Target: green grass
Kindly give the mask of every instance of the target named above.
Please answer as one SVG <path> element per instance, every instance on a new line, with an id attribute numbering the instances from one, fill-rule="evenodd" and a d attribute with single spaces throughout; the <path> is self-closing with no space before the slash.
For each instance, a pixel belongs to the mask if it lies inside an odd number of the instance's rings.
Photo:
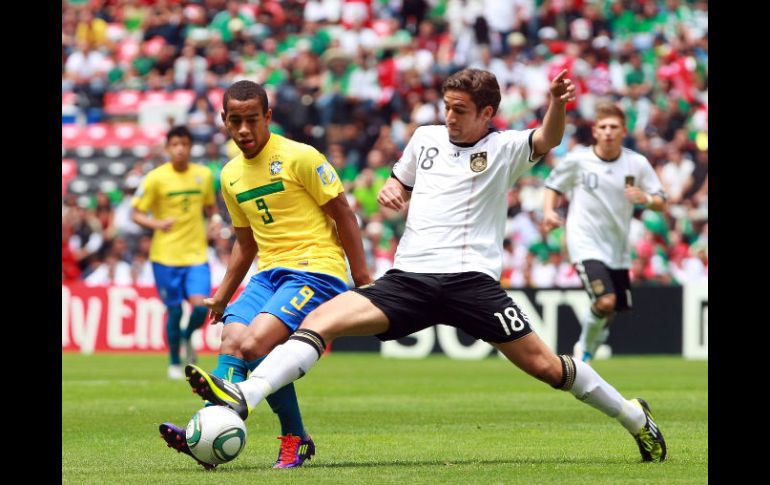
<path id="1" fill-rule="evenodd" d="M 708 482 L 708 363 L 671 357 L 618 357 L 594 363 L 596 370 L 627 397 L 643 396 L 650 404 L 667 440 L 669 460 L 662 464 L 641 464 L 635 442 L 615 420 L 529 377 L 502 359 L 492 358 L 481 361 L 454 361 L 440 355 L 423 360 L 388 360 L 373 354 L 331 353 L 297 384 L 305 422 L 317 445 L 317 456 L 300 469 L 274 470 L 270 468 L 277 454 L 279 426 L 267 403 L 260 404 L 247 422 L 248 441 L 241 457 L 208 473 L 188 457 L 167 448 L 158 433 L 158 423 L 169 420 L 183 426 L 202 404 L 197 395 L 192 394 L 186 382 L 172 382 L 165 379 L 166 364 L 164 355 L 62 355 L 62 484 L 278 484 L 526 484 L 700 484 Z M 201 365 L 208 369 L 214 366 L 215 356 L 203 356 Z"/>

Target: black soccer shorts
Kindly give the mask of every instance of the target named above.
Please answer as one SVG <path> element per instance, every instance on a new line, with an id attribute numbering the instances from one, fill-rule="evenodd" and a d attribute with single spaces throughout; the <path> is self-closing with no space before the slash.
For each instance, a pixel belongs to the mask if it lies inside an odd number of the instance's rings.
<path id="1" fill-rule="evenodd" d="M 413 273 L 392 269 L 370 285 L 352 290 L 367 298 L 389 318 L 390 326 L 386 332 L 376 335 L 382 341 L 398 339 L 436 324 L 446 324 L 460 329 L 477 339 L 495 343 L 503 343 L 519 339 L 532 331 L 527 317 L 500 286 L 499 282 L 488 275 L 480 272 L 442 273 Z"/>
<path id="2" fill-rule="evenodd" d="M 615 311 L 622 311 L 632 309 L 632 303 L 629 272 L 627 269 L 613 269 L 609 268 L 602 262 L 598 260 L 586 260 L 575 264 L 577 270 L 583 283 L 584 288 L 588 293 L 593 303 L 601 296 L 614 293 L 616 297 Z"/>

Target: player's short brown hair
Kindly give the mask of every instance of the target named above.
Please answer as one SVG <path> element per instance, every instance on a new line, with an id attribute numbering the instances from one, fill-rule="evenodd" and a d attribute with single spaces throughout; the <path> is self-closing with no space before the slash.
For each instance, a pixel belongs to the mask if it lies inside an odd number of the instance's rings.
<path id="1" fill-rule="evenodd" d="M 595 111 L 595 115 L 594 120 L 598 121 L 604 118 L 611 117 L 618 117 L 621 121 L 624 126 L 626 123 L 626 118 L 623 110 L 616 105 L 610 102 L 601 102 L 596 105 Z"/>
<path id="2" fill-rule="evenodd" d="M 451 90 L 468 93 L 479 111 L 488 105 L 493 108 L 493 116 L 496 114 L 501 100 L 500 88 L 497 80 L 494 74 L 488 71 L 467 68 L 457 72 L 447 78 L 442 85 L 442 95 Z"/>

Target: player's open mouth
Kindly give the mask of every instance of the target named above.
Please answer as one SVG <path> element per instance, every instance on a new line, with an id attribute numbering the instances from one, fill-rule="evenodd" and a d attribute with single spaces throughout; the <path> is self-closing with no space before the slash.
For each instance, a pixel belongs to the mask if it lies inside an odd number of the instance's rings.
<path id="1" fill-rule="evenodd" d="M 252 140 L 244 141 L 243 140 L 239 142 L 242 147 L 245 148 L 250 148 L 254 146 L 255 144 L 256 143 Z"/>

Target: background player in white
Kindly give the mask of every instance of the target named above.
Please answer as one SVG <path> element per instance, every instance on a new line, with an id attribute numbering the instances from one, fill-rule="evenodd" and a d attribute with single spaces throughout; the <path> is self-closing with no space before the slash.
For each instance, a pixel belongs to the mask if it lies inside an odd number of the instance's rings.
<path id="1" fill-rule="evenodd" d="M 545 182 L 544 223 L 547 232 L 565 223 L 556 211 L 561 193 L 571 193 L 566 225 L 566 238 L 569 254 L 592 301 L 591 309 L 581 319 L 582 330 L 575 348 L 575 356 L 587 362 L 593 358 L 598 347 L 606 341 L 609 334 L 609 326 L 615 312 L 630 309 L 632 305 L 629 275 L 631 260 L 628 235 L 635 204 L 641 204 L 653 210 L 660 211 L 665 207 L 665 194 L 654 169 L 643 155 L 621 146 L 627 131 L 623 110 L 610 103 L 597 104 L 595 121 L 592 131 L 596 143 L 589 147 L 581 146 L 571 151 L 554 169 Z"/>
<path id="2" fill-rule="evenodd" d="M 442 86 L 447 125 L 418 127 L 378 197 L 379 204 L 401 211 L 412 193 L 405 234 L 400 242 L 393 269 L 369 285 L 340 294 L 311 312 L 288 341 L 276 347 L 246 381 L 236 384 L 214 377 L 195 365 L 188 365 L 185 370 L 191 386 L 206 400 L 235 409 L 244 420 L 255 405 L 276 390 L 306 374 L 321 356 L 327 342 L 341 336 L 375 335 L 382 340 L 396 339 L 438 323 L 457 326 L 476 338 L 486 340 L 525 372 L 559 389 L 571 392 L 580 400 L 617 419 L 635 438 L 644 461 L 664 461 L 666 453 L 665 443 L 643 399 L 626 400 L 588 365 L 567 355 L 556 356 L 531 329 L 527 318 L 499 285 L 507 191 L 520 174 L 562 140 L 565 122 L 565 104 L 574 99 L 575 87 L 562 71 L 550 84 L 551 101 L 542 126 L 535 130 L 498 132 L 489 129 L 489 121 L 495 114 L 501 99 L 498 81 L 490 72 L 467 68 L 449 77 Z"/>

